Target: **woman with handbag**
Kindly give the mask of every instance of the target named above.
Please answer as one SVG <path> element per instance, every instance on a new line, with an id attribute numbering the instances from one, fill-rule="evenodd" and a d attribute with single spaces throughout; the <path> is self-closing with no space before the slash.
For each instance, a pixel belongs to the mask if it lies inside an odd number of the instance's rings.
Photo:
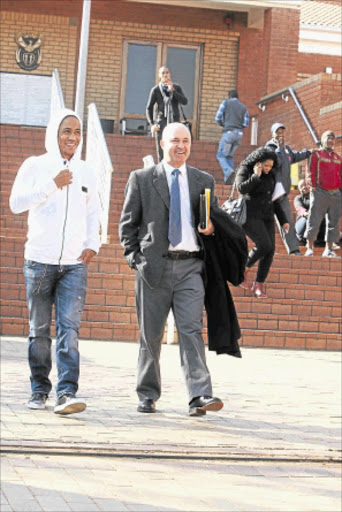
<path id="1" fill-rule="evenodd" d="M 286 216 L 272 199 L 272 195 L 275 187 L 275 176 L 272 168 L 277 159 L 275 151 L 262 147 L 253 151 L 242 161 L 237 170 L 236 183 L 238 193 L 246 199 L 247 209 L 247 219 L 243 226 L 245 233 L 255 244 L 249 253 L 243 282 L 240 286 L 247 289 L 251 286 L 248 280 L 248 274 L 251 267 L 258 261 L 258 268 L 256 279 L 251 288 L 257 298 L 266 298 L 264 284 L 269 272 L 272 263 L 275 250 L 275 225 L 274 214 L 275 210 L 284 230 L 290 229 Z"/>

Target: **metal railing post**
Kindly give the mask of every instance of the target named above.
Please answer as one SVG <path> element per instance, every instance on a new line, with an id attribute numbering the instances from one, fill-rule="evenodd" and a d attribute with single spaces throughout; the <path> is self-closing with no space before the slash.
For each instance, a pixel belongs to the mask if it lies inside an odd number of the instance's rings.
<path id="1" fill-rule="evenodd" d="M 88 50 L 89 30 L 90 22 L 91 0 L 83 0 L 83 10 L 82 19 L 81 34 L 79 56 L 78 66 L 77 81 L 76 93 L 75 106 L 75 111 L 83 121 L 84 108 L 85 94 L 85 90 L 87 67 Z"/>
<path id="2" fill-rule="evenodd" d="M 300 103 L 299 102 L 297 97 L 295 93 L 291 87 L 289 87 L 288 90 L 290 92 L 291 96 L 294 101 L 296 106 L 300 113 L 315 143 L 318 144 L 319 140 L 310 124 L 304 111 Z"/>

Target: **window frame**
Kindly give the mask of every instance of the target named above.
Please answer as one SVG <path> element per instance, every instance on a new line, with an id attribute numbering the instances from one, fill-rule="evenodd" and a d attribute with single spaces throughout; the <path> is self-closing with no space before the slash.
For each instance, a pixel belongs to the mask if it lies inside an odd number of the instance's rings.
<path id="1" fill-rule="evenodd" d="M 119 119 L 125 118 L 128 119 L 137 119 L 146 120 L 145 114 L 134 114 L 125 112 L 126 87 L 127 83 L 127 69 L 129 44 L 143 45 L 148 46 L 155 46 L 157 49 L 156 58 L 155 85 L 159 80 L 158 71 L 160 67 L 166 63 L 168 48 L 182 48 L 196 51 L 195 68 L 194 72 L 195 80 L 193 94 L 193 116 L 187 118 L 192 124 L 192 133 L 195 138 L 198 130 L 199 112 L 199 103 L 202 78 L 203 44 L 190 44 L 178 43 L 174 41 L 123 38 L 122 51 L 122 70 L 121 85 L 119 107 Z M 146 105 L 148 99 L 146 97 Z"/>

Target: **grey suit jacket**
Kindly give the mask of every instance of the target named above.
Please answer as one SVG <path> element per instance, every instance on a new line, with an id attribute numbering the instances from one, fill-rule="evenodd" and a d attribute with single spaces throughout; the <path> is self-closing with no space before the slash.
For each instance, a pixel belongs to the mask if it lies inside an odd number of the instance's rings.
<path id="1" fill-rule="evenodd" d="M 169 248 L 168 230 L 170 199 L 169 190 L 166 176 L 162 163 L 148 168 L 136 170 L 131 173 L 125 189 L 125 198 L 119 226 L 120 241 L 124 249 L 124 255 L 130 267 L 136 269 L 151 288 L 157 287 L 161 279 L 166 261 L 165 256 Z M 211 204 L 217 204 L 217 199 L 214 195 L 214 180 L 211 175 L 187 165 L 192 219 L 193 225 L 197 228 L 199 221 L 199 205 L 200 195 L 206 187 L 211 189 Z M 199 245 L 204 245 L 198 233 Z"/>

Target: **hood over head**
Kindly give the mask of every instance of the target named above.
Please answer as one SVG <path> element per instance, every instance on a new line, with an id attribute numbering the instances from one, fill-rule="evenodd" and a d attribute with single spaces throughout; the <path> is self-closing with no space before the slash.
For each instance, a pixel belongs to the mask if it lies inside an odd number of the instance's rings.
<path id="1" fill-rule="evenodd" d="M 72 158 L 80 160 L 81 156 L 83 143 L 83 135 L 82 122 L 79 116 L 73 111 L 67 108 L 63 108 L 58 110 L 53 113 L 49 121 L 46 131 L 45 141 L 45 145 L 46 151 L 50 154 L 52 154 L 56 157 L 62 158 L 59 147 L 58 140 L 58 132 L 60 125 L 65 118 L 71 116 L 75 117 L 79 120 L 80 124 L 81 132 L 81 137 L 80 142 Z"/>
<path id="2" fill-rule="evenodd" d="M 277 161 L 277 157 L 276 153 L 272 149 L 264 147 L 259 147 L 254 150 L 243 160 L 238 168 L 238 169 L 243 165 L 247 165 L 251 167 L 253 167 L 256 163 L 260 162 L 264 162 L 267 160 L 272 160 L 274 164 L 275 165 Z"/>
<path id="3" fill-rule="evenodd" d="M 335 140 L 335 133 L 330 130 L 328 130 L 324 132 L 321 137 L 321 144 L 322 148 L 327 149 L 327 141 L 328 137 L 332 135 L 334 138 Z M 331 152 L 331 149 L 330 150 Z"/>

